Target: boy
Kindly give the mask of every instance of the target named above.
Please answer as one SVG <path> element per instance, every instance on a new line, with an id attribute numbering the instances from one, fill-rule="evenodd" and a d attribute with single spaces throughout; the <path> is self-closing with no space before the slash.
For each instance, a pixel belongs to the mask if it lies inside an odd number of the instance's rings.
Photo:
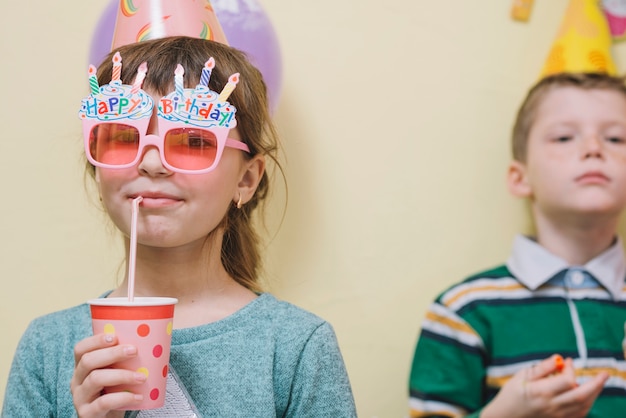
<path id="1" fill-rule="evenodd" d="M 514 196 L 528 199 L 536 231 L 535 237 L 516 236 L 507 264 L 470 277 L 442 293 L 429 308 L 416 349 L 410 377 L 410 417 L 452 417 L 465 416 L 486 418 L 541 417 L 609 417 L 626 416 L 626 363 L 622 346 L 626 316 L 626 262 L 617 229 L 620 215 L 626 206 L 626 89 L 624 79 L 597 73 L 561 73 L 544 78 L 530 90 L 518 113 L 513 132 L 513 159 L 507 173 L 508 189 Z"/>

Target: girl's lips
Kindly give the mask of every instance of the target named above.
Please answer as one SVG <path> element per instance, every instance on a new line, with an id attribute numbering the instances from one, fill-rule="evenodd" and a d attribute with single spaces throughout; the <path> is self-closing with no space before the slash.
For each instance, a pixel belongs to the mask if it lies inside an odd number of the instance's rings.
<path id="1" fill-rule="evenodd" d="M 145 192 L 147 193 L 139 193 L 128 196 L 131 200 L 139 196 L 144 197 L 140 204 L 140 207 L 147 208 L 159 208 L 172 206 L 177 204 L 183 201 L 183 199 L 172 195 L 157 193 Z"/>

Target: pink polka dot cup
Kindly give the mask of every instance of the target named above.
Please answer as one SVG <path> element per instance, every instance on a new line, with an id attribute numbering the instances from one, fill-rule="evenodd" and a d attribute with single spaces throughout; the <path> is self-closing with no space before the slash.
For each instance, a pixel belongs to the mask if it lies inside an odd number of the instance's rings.
<path id="1" fill-rule="evenodd" d="M 114 364 L 113 368 L 122 368 L 140 372 L 146 375 L 147 379 L 142 385 L 123 385 L 105 388 L 106 393 L 122 391 L 128 391 L 144 395 L 141 404 L 135 404 L 132 409 L 153 409 L 162 407 L 165 399 L 173 320 L 174 309 L 177 299 L 161 297 L 135 297 L 132 303 L 126 298 L 102 298 L 89 300 L 94 334 L 115 334 L 120 344 L 131 344 L 137 347 L 138 355 L 132 359 Z"/>

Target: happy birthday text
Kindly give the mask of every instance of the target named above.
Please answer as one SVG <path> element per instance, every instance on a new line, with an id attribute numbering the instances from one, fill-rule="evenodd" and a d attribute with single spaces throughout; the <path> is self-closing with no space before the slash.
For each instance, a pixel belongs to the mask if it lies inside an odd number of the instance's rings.
<path id="1" fill-rule="evenodd" d="M 142 100 L 141 98 L 133 99 L 134 98 L 115 97 L 111 97 L 106 100 L 98 100 L 94 98 L 84 101 L 85 105 L 85 112 L 88 114 L 95 114 L 102 115 L 112 113 L 120 115 L 124 113 L 131 113 L 141 104 Z"/>
<path id="2" fill-rule="evenodd" d="M 213 102 L 208 103 L 205 101 L 201 101 L 194 98 L 187 98 L 184 102 L 180 102 L 167 98 L 162 98 L 160 101 L 160 109 L 163 114 L 167 115 L 173 113 L 181 114 L 182 112 L 189 114 L 188 118 L 197 117 L 198 119 L 213 120 L 217 122 L 221 126 L 227 125 L 232 119 L 235 112 L 230 108 L 220 110 L 218 106 L 214 106 Z"/>

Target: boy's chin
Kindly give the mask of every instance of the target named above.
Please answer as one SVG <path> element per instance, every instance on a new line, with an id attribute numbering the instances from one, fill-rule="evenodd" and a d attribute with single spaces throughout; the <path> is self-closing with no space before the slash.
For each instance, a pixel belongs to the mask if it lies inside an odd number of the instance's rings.
<path id="1" fill-rule="evenodd" d="M 591 220 L 596 219 L 601 220 L 614 217 L 619 217 L 625 207 L 624 205 L 613 202 L 602 202 L 596 201 L 594 202 L 590 202 L 572 207 L 565 212 L 574 217 L 578 216 L 582 219 L 587 219 Z"/>

